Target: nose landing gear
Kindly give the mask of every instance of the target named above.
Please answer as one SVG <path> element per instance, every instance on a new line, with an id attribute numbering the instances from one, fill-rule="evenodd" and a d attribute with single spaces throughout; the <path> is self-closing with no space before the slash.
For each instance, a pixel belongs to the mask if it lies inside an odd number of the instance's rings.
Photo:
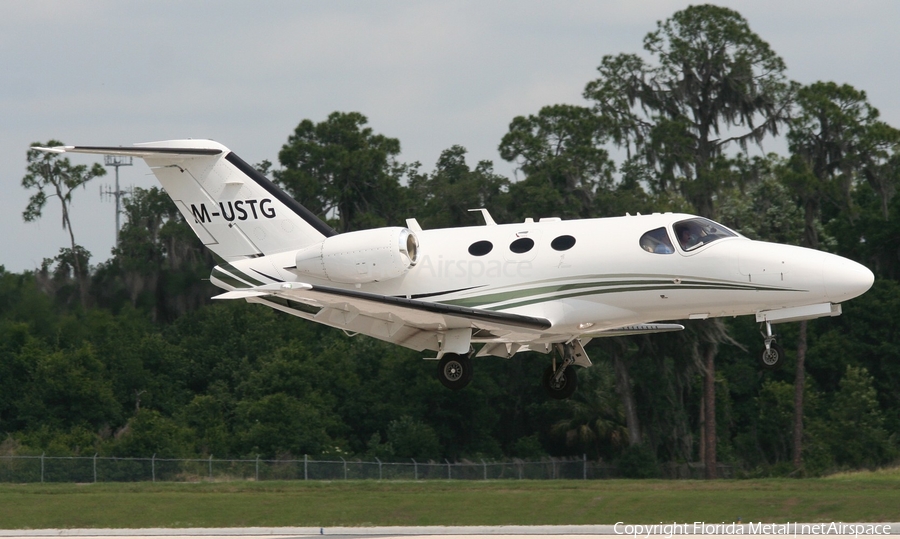
<path id="1" fill-rule="evenodd" d="M 785 353 L 783 348 L 776 341 L 776 336 L 772 331 L 771 323 L 765 321 L 765 332 L 763 333 L 765 348 L 762 353 L 761 358 L 761 367 L 767 370 L 775 370 L 781 367 L 784 361 Z"/>

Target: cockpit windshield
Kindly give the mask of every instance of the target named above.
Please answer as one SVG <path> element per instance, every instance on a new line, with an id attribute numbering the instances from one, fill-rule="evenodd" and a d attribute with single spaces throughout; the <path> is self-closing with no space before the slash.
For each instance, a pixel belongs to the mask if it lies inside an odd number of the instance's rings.
<path id="1" fill-rule="evenodd" d="M 701 246 L 706 245 L 718 239 L 730 237 L 735 237 L 738 235 L 723 226 L 710 220 L 698 217 L 677 222 L 672 226 L 679 244 L 684 251 L 691 251 Z"/>

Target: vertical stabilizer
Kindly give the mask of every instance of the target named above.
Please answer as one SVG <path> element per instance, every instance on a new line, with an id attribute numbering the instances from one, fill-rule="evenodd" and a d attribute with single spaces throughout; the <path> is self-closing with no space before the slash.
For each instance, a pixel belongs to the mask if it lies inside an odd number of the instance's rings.
<path id="1" fill-rule="evenodd" d="M 232 261 L 299 249 L 321 242 L 335 231 L 223 145 L 209 140 L 173 140 L 140 144 L 130 147 L 104 147 L 70 146 L 52 149 L 56 151 L 134 156 L 143 158 L 201 241 L 215 253 L 227 261 Z"/>

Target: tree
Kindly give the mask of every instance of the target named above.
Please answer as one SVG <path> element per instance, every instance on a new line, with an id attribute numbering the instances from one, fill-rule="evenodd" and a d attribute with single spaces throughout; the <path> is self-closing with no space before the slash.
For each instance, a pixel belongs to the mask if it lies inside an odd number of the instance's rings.
<path id="1" fill-rule="evenodd" d="M 83 186 L 93 178 L 105 175 L 107 171 L 98 163 L 94 163 L 89 169 L 87 165 L 72 165 L 68 158 L 60 158 L 59 154 L 33 149 L 38 146 L 48 147 L 63 146 L 62 141 L 50 140 L 45 144 L 33 143 L 27 153 L 27 172 L 21 183 L 24 188 L 38 190 L 30 198 L 27 206 L 23 213 L 24 222 L 32 222 L 40 218 L 48 198 L 56 196 L 60 202 L 62 213 L 62 226 L 69 234 L 76 282 L 78 282 L 82 304 L 86 304 L 87 296 L 87 261 L 78 256 L 80 251 L 76 244 L 70 217 L 70 208 L 73 190 Z"/>
<path id="2" fill-rule="evenodd" d="M 613 184 L 614 165 L 602 145 L 607 139 L 604 123 L 587 108 L 568 105 L 554 105 L 542 108 L 537 115 L 514 117 L 499 147 L 501 157 L 508 161 L 515 161 L 526 176 L 524 180 L 513 184 L 510 189 L 511 199 L 516 200 L 520 216 L 553 216 L 582 218 L 594 216 L 593 203 L 597 189 L 610 189 Z"/>
<path id="3" fill-rule="evenodd" d="M 615 399 L 616 374 L 609 364 L 597 364 L 582 376 L 579 391 L 571 398 L 559 403 L 566 411 L 563 418 L 553 425 L 552 432 L 565 439 L 565 444 L 589 455 L 594 459 L 603 456 L 610 458 L 614 452 L 629 445 L 628 440 L 629 435 L 622 403 Z"/>
<path id="4" fill-rule="evenodd" d="M 891 190 L 888 179 L 879 166 L 887 157 L 886 148 L 900 140 L 900 132 L 878 120 L 879 112 L 867 102 L 866 93 L 846 84 L 841 85 L 831 82 L 818 82 L 802 88 L 797 92 L 795 117 L 791 122 L 787 137 L 797 173 L 790 185 L 802 202 L 805 213 L 806 227 L 804 245 L 815 249 L 819 247 L 818 231 L 814 225 L 821 216 L 823 201 L 829 201 L 837 208 L 852 211 L 850 191 L 857 173 L 866 170 L 875 188 L 886 197 Z M 889 198 L 885 198 L 883 205 L 885 212 Z"/>
<path id="5" fill-rule="evenodd" d="M 767 134 L 777 134 L 779 126 L 787 118 L 792 88 L 785 80 L 783 62 L 736 11 L 712 5 L 699 5 L 677 12 L 644 37 L 644 49 L 657 59 L 657 65 L 651 66 L 635 55 L 605 56 L 598 68 L 601 77 L 585 86 L 584 96 L 594 102 L 594 112 L 609 122 L 612 140 L 631 154 L 632 149 L 659 172 L 654 188 L 662 193 L 676 187 L 701 216 L 716 217 L 716 196 L 723 188 L 724 149 L 734 141 L 745 151 L 751 141 L 760 144 Z M 700 332 L 704 342 L 705 373 L 704 388 L 705 431 L 712 437 L 704 443 L 708 477 L 715 478 L 715 358 L 719 343 L 716 339 L 727 336 L 720 320 L 713 320 L 707 324 L 716 327 Z"/>
<path id="6" fill-rule="evenodd" d="M 486 160 L 478 162 L 473 170 L 466 162 L 466 149 L 461 146 L 455 145 L 441 153 L 434 170 L 431 174 L 414 174 L 410 176 L 409 189 L 419 205 L 413 213 L 419 220 L 423 227 L 433 228 L 467 226 L 477 218 L 471 214 L 470 209 L 486 208 L 490 210 L 494 218 L 502 222 L 505 218 L 505 210 L 508 182 L 506 178 L 494 173 L 492 162 Z"/>
<path id="7" fill-rule="evenodd" d="M 616 145 L 639 154 L 659 169 L 657 189 L 666 191 L 680 172 L 680 190 L 702 216 L 715 217 L 714 198 L 720 187 L 714 171 L 715 162 L 730 143 L 735 142 L 744 150 L 750 142 L 760 143 L 767 134 L 777 134 L 779 126 L 787 117 L 791 85 L 786 83 L 783 62 L 735 10 L 703 4 L 677 12 L 644 38 L 644 49 L 658 60 L 656 67 L 649 65 L 636 55 L 605 56 L 598 70 L 601 76 L 587 85 L 583 95 L 594 102 L 594 112 L 611 123 L 609 130 Z"/>
<path id="8" fill-rule="evenodd" d="M 147 190 L 138 188 L 125 202 L 126 221 L 119 234 L 119 243 L 113 251 L 115 270 L 110 278 L 122 281 L 132 305 L 147 308 L 156 320 L 171 320 L 207 302 L 212 293 L 211 287 L 204 283 L 214 259 L 184 220 L 169 196 L 161 189 L 154 187 Z M 96 279 L 101 280 L 108 276 L 99 271 Z M 103 288 L 112 288 L 108 280 Z"/>
<path id="9" fill-rule="evenodd" d="M 887 203 L 894 192 L 887 149 L 900 139 L 900 133 L 878 120 L 878 111 L 867 102 L 866 94 L 846 84 L 841 85 L 831 82 L 818 82 L 799 89 L 796 98 L 796 113 L 788 132 L 789 148 L 792 154 L 793 173 L 786 176 L 790 186 L 803 206 L 805 223 L 803 245 L 815 249 L 819 248 L 820 240 L 818 226 L 821 218 L 823 201 L 831 201 L 834 207 L 844 211 L 851 223 L 854 219 L 850 192 L 857 174 L 864 174 L 882 197 L 884 212 L 887 219 Z M 808 324 L 804 320 L 800 324 L 795 384 L 795 411 L 793 464 L 798 469 L 802 467 L 803 395 Z"/>
<path id="10" fill-rule="evenodd" d="M 873 385 L 873 378 L 864 367 L 855 367 L 848 365 L 830 409 L 831 428 L 833 432 L 832 450 L 838 462 L 857 468 L 862 466 L 873 468 L 886 462 L 892 457 L 896 456 L 896 451 L 891 448 L 888 439 L 888 434 L 884 427 L 884 418 L 878 404 L 876 391 Z"/>
<path id="11" fill-rule="evenodd" d="M 321 218 L 335 217 L 340 232 L 383 226 L 397 221 L 405 209 L 399 179 L 407 169 L 394 160 L 400 152 L 400 140 L 373 133 L 365 116 L 356 112 L 347 113 L 332 112 L 326 120 L 317 124 L 309 120 L 302 120 L 279 153 L 279 161 L 283 168 L 273 173 L 276 182 L 286 189 L 292 196 Z"/>
<path id="12" fill-rule="evenodd" d="M 805 224 L 802 210 L 798 205 L 785 179 L 792 173 L 788 161 L 772 153 L 764 158 L 756 157 L 751 160 L 739 159 L 733 164 L 743 178 L 739 181 L 743 187 L 739 189 L 736 187 L 721 198 L 719 217 L 732 228 L 752 239 L 794 245 L 802 244 Z"/>
<path id="13" fill-rule="evenodd" d="M 437 435 L 429 425 L 405 415 L 390 422 L 387 427 L 387 439 L 393 449 L 393 456 L 403 458 L 415 458 L 423 460 L 437 458 L 440 454 L 441 450 Z"/>

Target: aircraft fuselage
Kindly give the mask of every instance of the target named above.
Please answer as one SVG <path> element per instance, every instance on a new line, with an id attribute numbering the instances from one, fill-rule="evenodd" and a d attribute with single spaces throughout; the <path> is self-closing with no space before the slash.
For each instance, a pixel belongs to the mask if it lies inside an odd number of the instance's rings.
<path id="1" fill-rule="evenodd" d="M 553 335 L 578 336 L 635 323 L 743 315 L 809 305 L 836 304 L 859 295 L 871 286 L 873 276 L 866 267 L 838 256 L 800 247 L 755 241 L 733 233 L 690 248 L 678 242 L 675 227 L 700 219 L 693 215 L 668 213 L 566 221 L 556 220 L 417 231 L 420 259 L 405 275 L 381 282 L 337 285 L 374 294 L 426 299 L 433 302 L 547 318 L 553 326 L 532 340 L 547 342 Z M 283 281 L 337 286 L 327 280 L 299 276 L 288 268 L 294 266 L 293 251 L 233 263 L 234 268 L 263 282 Z M 670 243 L 668 251 L 649 251 L 641 242 L 646 233 L 663 228 Z M 234 287 L 214 278 L 215 283 L 231 291 Z"/>

